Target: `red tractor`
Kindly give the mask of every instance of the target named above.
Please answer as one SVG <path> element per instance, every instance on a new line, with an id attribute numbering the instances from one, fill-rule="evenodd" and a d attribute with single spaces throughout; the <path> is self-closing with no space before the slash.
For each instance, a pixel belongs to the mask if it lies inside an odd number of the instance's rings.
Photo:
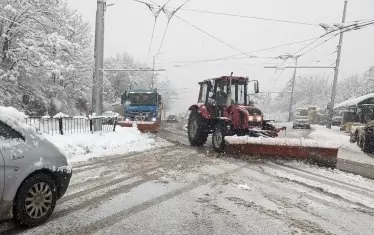
<path id="1" fill-rule="evenodd" d="M 207 80 L 200 82 L 200 89 L 198 103 L 188 108 L 191 111 L 188 122 L 188 133 L 189 141 L 192 146 L 201 146 L 205 144 L 209 134 L 212 134 L 212 144 L 215 151 L 219 152 L 223 152 L 225 148 L 225 136 L 234 136 L 232 135 L 242 136 L 246 135 L 252 137 L 277 137 L 280 129 L 277 129 L 266 120 L 264 120 L 262 112 L 249 101 L 249 84 L 254 83 L 254 94 L 259 92 L 258 80 L 250 80 L 245 77 L 233 76 L 231 75 Z"/>

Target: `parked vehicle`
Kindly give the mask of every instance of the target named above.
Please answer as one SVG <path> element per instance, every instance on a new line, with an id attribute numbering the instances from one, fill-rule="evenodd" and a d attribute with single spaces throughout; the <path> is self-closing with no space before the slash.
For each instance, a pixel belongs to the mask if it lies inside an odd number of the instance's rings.
<path id="1" fill-rule="evenodd" d="M 373 153 L 374 151 L 374 120 L 373 120 L 369 122 L 363 127 L 358 128 L 357 133 L 357 145 L 361 148 L 363 152 L 368 153 Z"/>
<path id="2" fill-rule="evenodd" d="M 169 115 L 166 120 L 167 123 L 177 123 L 178 121 L 178 117 L 175 115 Z"/>
<path id="3" fill-rule="evenodd" d="M 38 134 L 34 128 L 23 123 L 11 116 L 0 112 L 0 220 L 9 218 L 13 218 L 18 224 L 30 227 L 40 225 L 50 217 L 54 210 L 57 200 L 63 196 L 68 187 L 72 173 L 71 169 L 68 165 L 66 156 L 59 151 L 57 147 L 42 136 Z"/>
<path id="4" fill-rule="evenodd" d="M 307 108 L 298 108 L 297 110 L 296 108 L 293 124 L 293 128 L 304 128 L 309 129 L 311 128 L 308 110 Z"/>
<path id="5" fill-rule="evenodd" d="M 343 117 L 341 116 L 335 116 L 332 118 L 332 122 L 331 125 L 334 126 L 340 126 L 342 122 Z"/>

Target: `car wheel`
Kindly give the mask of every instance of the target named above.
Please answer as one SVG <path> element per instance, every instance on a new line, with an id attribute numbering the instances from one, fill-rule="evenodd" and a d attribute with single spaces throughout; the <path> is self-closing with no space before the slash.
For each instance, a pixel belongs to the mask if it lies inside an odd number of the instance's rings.
<path id="1" fill-rule="evenodd" d="M 190 115 L 187 128 L 188 130 L 188 135 L 189 141 L 192 146 L 201 146 L 205 144 L 207 140 L 208 136 L 208 132 L 207 127 L 208 129 L 207 123 L 201 115 L 197 111 L 193 110 Z"/>
<path id="2" fill-rule="evenodd" d="M 212 142 L 213 148 L 216 152 L 220 153 L 224 152 L 225 148 L 225 136 L 227 135 L 227 131 L 225 126 L 219 123 L 214 127 L 214 128 L 212 136 Z"/>
<path id="3" fill-rule="evenodd" d="M 38 173 L 28 178 L 23 182 L 18 190 L 15 200 L 15 203 L 13 209 L 14 219 L 16 223 L 24 226 L 31 227 L 37 226 L 45 222 L 51 215 L 55 207 L 56 201 L 56 186 L 54 181 L 47 175 L 42 173 Z"/>

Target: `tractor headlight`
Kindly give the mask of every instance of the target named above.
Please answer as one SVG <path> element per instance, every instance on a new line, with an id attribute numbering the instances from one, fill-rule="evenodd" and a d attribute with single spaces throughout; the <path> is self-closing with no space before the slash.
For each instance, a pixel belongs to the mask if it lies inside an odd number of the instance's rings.
<path id="1" fill-rule="evenodd" d="M 155 122 L 157 120 L 154 116 L 154 118 L 152 118 L 152 121 Z"/>
<path id="2" fill-rule="evenodd" d="M 125 118 L 125 121 L 130 121 L 130 119 L 129 118 Z"/>
<path id="3" fill-rule="evenodd" d="M 258 122 L 262 122 L 263 118 L 262 116 L 256 116 L 256 121 Z"/>
<path id="4" fill-rule="evenodd" d="M 252 122 L 253 120 L 254 122 L 254 116 L 249 116 L 248 119 L 248 121 Z"/>

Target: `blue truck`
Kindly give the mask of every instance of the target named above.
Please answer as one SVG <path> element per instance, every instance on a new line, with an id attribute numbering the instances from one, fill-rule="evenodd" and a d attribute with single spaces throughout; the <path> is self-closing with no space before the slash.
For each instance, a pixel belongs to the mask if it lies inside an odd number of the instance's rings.
<path id="1" fill-rule="evenodd" d="M 121 104 L 123 105 L 124 115 L 124 121 L 118 123 L 125 127 L 132 127 L 136 123 L 138 129 L 143 132 L 156 132 L 160 126 L 161 122 L 162 104 L 161 99 L 161 95 L 157 91 L 157 89 L 153 90 L 147 90 L 140 89 L 134 90 L 125 91 L 121 99 Z"/>

